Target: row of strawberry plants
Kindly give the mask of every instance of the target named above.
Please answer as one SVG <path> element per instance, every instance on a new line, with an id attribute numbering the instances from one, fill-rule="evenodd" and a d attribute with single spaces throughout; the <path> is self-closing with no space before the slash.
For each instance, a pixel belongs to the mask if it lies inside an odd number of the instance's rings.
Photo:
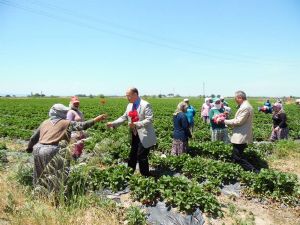
<path id="1" fill-rule="evenodd" d="M 178 156 L 173 155 L 169 155 L 167 156 L 154 153 L 150 155 L 150 165 L 155 168 L 159 170 L 164 170 L 181 171 L 182 168 L 186 162 L 188 160 L 191 158 L 190 155 L 186 154 L 182 154 Z"/>
<path id="2" fill-rule="evenodd" d="M 233 183 L 239 180 L 242 169 L 239 165 L 231 163 L 218 161 L 209 159 L 205 159 L 200 157 L 196 157 L 186 161 L 182 169 L 182 173 L 189 178 L 194 178 L 198 180 L 196 181 L 203 182 L 213 180 L 218 180 L 223 184 Z"/>
<path id="3" fill-rule="evenodd" d="M 189 147 L 188 154 L 192 156 L 199 156 L 212 159 L 223 161 L 229 161 L 229 163 L 232 159 L 232 146 L 223 142 L 202 142 L 200 143 L 193 140 L 189 143 Z M 255 144 L 250 144 L 247 148 L 244 153 L 246 157 L 250 158 L 250 160 L 254 161 L 260 159 L 264 159 L 269 155 L 273 153 L 273 150 L 275 145 L 272 143 L 257 143 Z M 170 160 L 174 157 L 172 157 L 167 160 Z"/>
<path id="4" fill-rule="evenodd" d="M 155 204 L 159 200 L 164 200 L 168 204 L 179 209 L 179 210 L 187 213 L 191 213 L 198 208 L 203 211 L 213 214 L 213 215 L 222 216 L 222 213 L 220 205 L 216 198 L 211 194 L 207 192 L 196 182 L 190 180 L 183 176 L 176 177 L 164 176 L 157 180 L 156 182 L 154 178 L 146 178 L 139 176 L 133 176 L 130 182 L 131 196 L 136 200 L 140 201 L 144 204 Z"/>
<path id="5" fill-rule="evenodd" d="M 194 156 L 198 155 L 201 156 L 218 160 L 226 161 L 230 161 L 232 157 L 231 158 L 232 153 L 232 149 L 231 145 L 226 144 L 223 142 L 199 142 L 191 141 L 189 148 L 189 153 Z"/>
<path id="6" fill-rule="evenodd" d="M 152 157 L 150 161 L 152 166 L 156 167 L 159 165 L 163 165 L 165 169 L 174 170 L 175 167 L 179 173 L 180 172 L 187 177 L 191 179 L 195 179 L 200 182 L 204 189 L 217 194 L 221 185 L 240 181 L 246 185 L 248 189 L 254 193 L 262 196 L 266 196 L 275 200 L 290 203 L 297 203 L 297 198 L 300 198 L 299 183 L 296 175 L 276 171 L 268 169 L 262 169 L 261 173 L 257 174 L 243 171 L 239 165 L 231 163 L 202 158 L 198 156 L 193 158 L 187 155 L 179 155 L 177 160 L 175 156 L 161 157 L 157 156 Z M 176 162 L 180 162 L 178 166 L 175 166 Z"/>
<path id="7" fill-rule="evenodd" d="M 121 161 L 126 161 L 128 157 L 130 149 L 130 146 L 128 140 L 127 141 L 128 135 L 125 134 L 127 133 L 116 133 L 111 136 L 107 135 L 108 132 L 104 133 L 100 135 L 95 135 L 87 141 L 85 143 L 85 148 L 86 152 L 90 152 L 94 154 L 95 156 L 99 158 L 102 164 L 109 165 L 116 164 Z"/>
<path id="8" fill-rule="evenodd" d="M 288 204 L 300 204 L 300 187 L 297 176 L 293 174 L 284 173 L 279 171 L 268 169 L 262 169 L 259 174 L 252 174 L 254 173 L 244 171 L 241 177 L 241 181 L 245 183 L 248 187 L 247 192 L 249 194 L 256 194 L 265 197 L 269 197 L 277 201 L 284 202 Z"/>
<path id="9" fill-rule="evenodd" d="M 122 190 L 127 186 L 131 176 L 132 170 L 126 166 L 120 165 L 101 170 L 97 167 L 92 166 L 92 167 L 84 165 L 76 165 L 71 171 L 67 181 L 66 190 L 67 195 L 69 200 L 76 197 L 84 194 L 88 191 L 93 191 L 102 190 L 106 188 L 110 189 L 114 192 Z"/>

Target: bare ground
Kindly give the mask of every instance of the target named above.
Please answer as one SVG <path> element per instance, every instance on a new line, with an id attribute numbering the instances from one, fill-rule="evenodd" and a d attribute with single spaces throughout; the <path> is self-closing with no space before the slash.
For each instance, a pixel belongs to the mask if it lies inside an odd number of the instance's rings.
<path id="1" fill-rule="evenodd" d="M 271 161 L 269 164 L 270 168 L 271 168 L 284 172 L 292 173 L 297 175 L 299 180 L 300 180 L 300 157 L 294 156 L 296 157 L 291 158 L 281 159 L 279 159 L 275 161 Z"/>
<path id="2" fill-rule="evenodd" d="M 215 220 L 211 218 L 206 218 L 207 224 L 216 225 L 238 225 L 242 224 L 253 225 L 300 225 L 300 207 L 293 208 L 291 207 L 287 207 L 278 203 L 266 202 L 262 203 L 257 200 L 253 199 L 248 199 L 244 197 L 238 198 L 234 198 L 223 195 L 218 197 L 219 201 L 223 203 L 225 207 L 223 207 L 224 212 L 224 218 Z M 268 163 L 270 168 L 272 168 L 284 172 L 292 173 L 297 175 L 300 181 L 300 155 L 299 151 L 295 151 L 284 158 L 279 159 L 275 158 L 270 159 Z"/>
<path id="3" fill-rule="evenodd" d="M 223 209 L 224 213 L 224 218 L 218 219 L 206 218 L 207 224 L 216 225 L 238 225 L 242 224 L 253 225 L 300 225 L 300 208 L 293 208 L 281 206 L 278 204 L 270 204 L 266 203 L 262 204 L 254 199 L 250 200 L 245 198 L 233 198 L 223 195 L 219 197 L 219 201 L 223 203 L 224 205 Z"/>

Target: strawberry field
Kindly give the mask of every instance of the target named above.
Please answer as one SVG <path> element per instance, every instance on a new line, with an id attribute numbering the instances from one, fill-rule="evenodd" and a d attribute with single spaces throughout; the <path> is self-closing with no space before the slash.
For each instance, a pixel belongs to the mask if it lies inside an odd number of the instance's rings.
<path id="1" fill-rule="evenodd" d="M 74 163 L 66 187 L 66 203 L 75 202 L 88 193 L 108 189 L 114 192 L 121 191 L 129 187 L 132 201 L 137 201 L 144 205 L 155 205 L 159 200 L 183 213 L 190 214 L 198 208 L 209 215 L 216 217 L 223 217 L 222 203 L 219 199 L 223 186 L 239 182 L 243 187 L 243 197 L 265 199 L 276 204 L 284 204 L 292 210 L 300 206 L 300 192 L 299 175 L 283 172 L 269 167 L 268 162 L 269 158 L 276 154 L 280 146 L 287 146 L 289 142 L 300 138 L 300 108 L 296 105 L 283 105 L 287 115 L 291 141 L 276 143 L 267 142 L 271 133 L 272 121 L 270 114 L 259 113 L 256 109 L 263 104 L 257 99 L 250 99 L 255 115 L 253 127 L 255 143 L 248 146 L 245 153 L 251 163 L 262 170 L 259 174 L 245 171 L 238 165 L 231 162 L 231 145 L 217 142 L 211 143 L 209 126 L 203 123 L 200 117 L 199 109 L 204 99 L 194 98 L 189 101 L 197 111 L 195 118 L 195 129 L 192 138 L 189 142 L 189 153 L 178 156 L 170 156 L 173 129 L 172 120 L 172 115 L 180 99 L 165 99 L 153 98 L 147 100 L 151 103 L 154 113 L 154 125 L 158 139 L 158 143 L 150 154 L 150 165 L 154 177 L 145 178 L 137 174 L 131 176 L 130 170 L 126 165 L 128 155 L 130 148 L 128 137 L 128 129 L 125 125 L 113 130 L 106 128 L 105 123 L 101 123 L 88 130 L 89 137 L 85 144 L 85 154 L 91 156 L 82 164 Z M 68 105 L 69 99 L 62 98 L 24 99 L 0 99 L 0 137 L 12 140 L 22 139 L 28 141 L 33 132 L 48 115 L 49 108 L 55 103 L 61 103 Z M 81 110 L 87 120 L 99 114 L 107 113 L 109 122 L 122 115 L 128 103 L 126 99 L 114 98 L 103 99 L 97 98 L 81 98 Z M 31 169 L 23 167 L 19 173 L 18 181 L 25 186 L 31 186 L 30 177 Z M 231 117 L 232 119 L 236 110 L 234 101 L 229 99 L 229 105 L 232 109 Z"/>
<path id="2" fill-rule="evenodd" d="M 26 99 L 6 99 L 2 98 L 0 101 L 0 137 L 20 138 L 26 140 L 32 135 L 32 131 L 38 127 L 41 122 L 48 117 L 48 112 L 51 106 L 56 103 L 62 103 L 68 106 L 69 99 L 60 98 Z M 159 140 L 160 150 L 165 151 L 170 141 L 172 130 L 172 115 L 177 105 L 182 99 L 158 99 L 147 99 L 152 105 L 154 112 L 155 119 L 154 123 Z M 127 99 L 112 98 L 104 100 L 97 98 L 83 98 L 81 101 L 81 110 L 84 112 L 85 118 L 89 119 L 101 113 L 107 113 L 110 119 L 116 118 L 123 113 L 127 104 Z M 253 127 L 255 141 L 262 141 L 269 139 L 271 127 L 271 115 L 260 113 L 255 109 L 264 102 L 256 100 L 250 100 L 255 112 L 254 126 Z M 300 128 L 299 107 L 295 105 L 285 105 L 285 110 L 288 116 L 288 123 L 290 130 L 290 137 L 295 139 L 300 137 Z M 203 99 L 191 99 L 191 103 L 198 111 L 195 124 L 194 141 L 210 141 L 210 135 L 206 125 L 202 123 L 199 118 L 199 109 L 203 102 Z M 234 116 L 236 103 L 232 100 L 228 100 L 233 111 L 230 117 Z M 103 131 L 102 126 L 92 128 L 92 133 L 96 132 L 99 133 Z M 103 136 L 110 132 L 106 131 Z M 123 131 L 119 131 L 121 134 Z"/>

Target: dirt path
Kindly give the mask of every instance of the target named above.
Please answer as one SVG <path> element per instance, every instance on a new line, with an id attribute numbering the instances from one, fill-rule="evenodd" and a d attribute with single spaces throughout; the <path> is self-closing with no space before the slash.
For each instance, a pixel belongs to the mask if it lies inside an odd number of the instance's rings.
<path id="1" fill-rule="evenodd" d="M 300 159 L 298 158 L 292 158 L 290 159 L 283 159 L 274 161 L 269 163 L 270 168 L 271 168 L 284 172 L 292 173 L 297 175 L 299 180 L 300 180 Z"/>
<path id="2" fill-rule="evenodd" d="M 5 144 L 8 149 L 12 151 L 25 151 L 25 150 L 27 146 L 28 142 L 23 140 L 18 139 L 14 139 L 0 138 L 0 142 Z"/>
<path id="3" fill-rule="evenodd" d="M 271 205 L 267 203 L 263 204 L 253 199 L 251 200 L 244 198 L 233 199 L 227 196 L 221 195 L 223 196 L 219 196 L 219 201 L 223 203 L 225 207 L 223 207 L 224 213 L 224 218 L 213 220 L 215 219 L 206 218 L 207 224 L 212 225 L 237 225 L 241 224 L 254 225 L 300 225 L 300 208 L 296 209 L 273 204 Z"/>

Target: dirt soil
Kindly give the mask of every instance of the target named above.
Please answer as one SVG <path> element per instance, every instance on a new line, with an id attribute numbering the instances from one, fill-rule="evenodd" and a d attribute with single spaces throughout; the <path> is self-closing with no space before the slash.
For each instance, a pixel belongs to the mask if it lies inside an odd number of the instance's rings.
<path id="1" fill-rule="evenodd" d="M 238 198 L 234 198 L 222 195 L 218 197 L 219 201 L 223 203 L 224 218 L 218 219 L 214 219 L 206 217 L 207 224 L 214 225 L 239 225 L 241 220 L 245 222 L 242 224 L 257 225 L 300 225 L 300 208 L 292 208 L 277 204 L 265 202 L 260 202 L 256 199 L 247 199 L 244 197 Z M 230 205 L 235 208 L 234 213 L 230 212 Z"/>
<path id="2" fill-rule="evenodd" d="M 4 138 L 0 138 L 0 143 L 5 143 L 7 148 L 12 151 L 25 151 L 26 148 L 28 143 L 29 142 L 18 139 L 13 140 L 11 139 Z"/>
<path id="3" fill-rule="evenodd" d="M 271 168 L 284 172 L 292 173 L 297 175 L 299 180 L 300 180 L 300 157 L 296 157 L 294 158 L 282 159 L 274 161 L 269 163 L 270 168 Z"/>
<path id="4" fill-rule="evenodd" d="M 269 201 L 262 202 L 256 199 L 247 199 L 246 197 L 234 198 L 229 196 L 222 195 L 218 197 L 219 201 L 223 203 L 224 218 L 218 219 L 207 218 L 207 224 L 216 225 L 237 225 L 241 224 L 241 219 L 245 225 L 300 225 L 300 206 L 294 208 L 288 207 L 282 204 L 267 202 Z M 273 160 L 269 161 L 268 163 L 271 168 L 284 172 L 292 173 L 297 175 L 300 181 L 300 154 L 296 153 L 286 158 Z M 235 209 L 230 211 L 230 206 Z"/>

